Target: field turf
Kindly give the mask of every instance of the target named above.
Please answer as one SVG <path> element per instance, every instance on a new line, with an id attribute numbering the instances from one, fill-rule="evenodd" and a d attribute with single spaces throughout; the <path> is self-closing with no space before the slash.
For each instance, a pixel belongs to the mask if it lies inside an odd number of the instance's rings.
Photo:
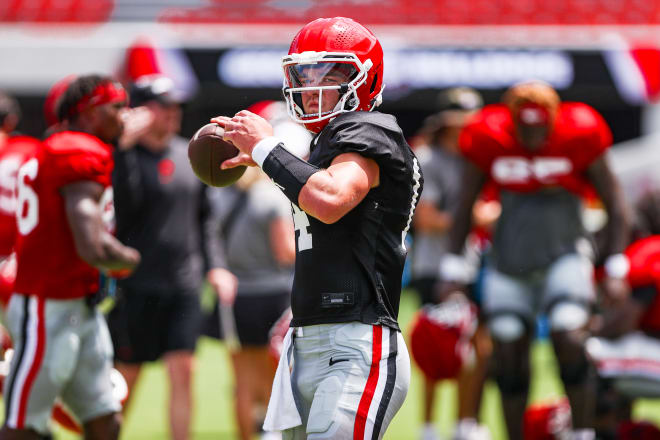
<path id="1" fill-rule="evenodd" d="M 192 440 L 228 440 L 237 438 L 232 405 L 232 375 L 226 350 L 222 344 L 214 340 L 203 338 L 198 345 L 198 360 L 195 387 L 196 408 L 193 425 Z M 130 410 L 126 415 L 122 431 L 121 440 L 163 440 L 168 438 L 167 403 L 168 388 L 164 369 L 160 362 L 146 366 L 136 389 Z M 418 439 L 421 425 L 421 378 L 415 366 L 407 399 L 392 423 L 385 437 L 386 440 L 409 440 Z M 556 374 L 556 364 L 549 344 L 543 340 L 535 344 L 533 351 L 533 366 L 532 401 L 561 395 L 562 389 Z M 435 421 L 438 432 L 449 437 L 456 410 L 454 384 L 448 382 L 440 385 Z M 489 426 L 494 440 L 506 440 L 497 388 L 489 382 L 486 389 L 482 409 L 483 420 Z M 416 296 L 411 291 L 404 291 L 401 304 L 400 321 L 405 336 L 412 316 L 417 306 Z M 636 406 L 635 417 L 649 419 L 660 425 L 660 401 L 644 401 Z M 73 440 L 78 437 L 57 429 L 56 439 Z"/>

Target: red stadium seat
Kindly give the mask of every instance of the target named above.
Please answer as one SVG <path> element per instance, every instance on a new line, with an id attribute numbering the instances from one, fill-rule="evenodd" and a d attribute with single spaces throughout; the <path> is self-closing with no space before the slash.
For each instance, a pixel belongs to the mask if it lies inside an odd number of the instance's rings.
<path id="1" fill-rule="evenodd" d="M 54 22 L 87 23 L 104 22 L 108 20 L 114 8 L 114 0 L 9 0 L 0 4 L 0 22 Z"/>
<path id="2" fill-rule="evenodd" d="M 660 7 L 657 3 L 634 0 L 624 0 L 617 2 L 602 0 L 578 2 L 570 0 L 559 0 L 552 2 L 537 0 L 501 0 L 497 3 L 490 0 L 473 0 L 469 2 L 458 2 L 454 0 L 422 0 L 415 2 L 400 0 L 389 2 L 387 8 L 368 8 L 350 1 L 314 4 L 314 8 L 277 8 L 265 0 L 247 0 L 238 5 L 217 0 L 209 0 L 209 6 L 201 8 L 172 7 L 164 10 L 160 16 L 161 21 L 174 22 L 275 23 L 301 23 L 320 16 L 334 16 L 338 11 L 370 25 L 378 24 L 475 25 L 485 24 L 496 25 L 578 25 L 599 24 L 603 25 L 648 24 L 660 24 Z"/>

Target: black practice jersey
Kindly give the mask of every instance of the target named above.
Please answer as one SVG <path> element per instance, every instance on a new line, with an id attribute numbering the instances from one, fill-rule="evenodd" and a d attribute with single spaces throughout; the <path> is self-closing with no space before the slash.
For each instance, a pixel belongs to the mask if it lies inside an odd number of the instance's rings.
<path id="1" fill-rule="evenodd" d="M 379 166 L 379 185 L 371 189 L 361 203 L 334 224 L 326 224 L 308 215 L 293 204 L 296 235 L 296 251 L 295 276 L 292 295 L 293 326 L 298 326 L 355 321 L 371 324 L 381 324 L 399 330 L 397 320 L 401 289 L 402 273 L 407 251 L 403 243 L 424 183 L 417 159 L 408 145 L 394 117 L 383 113 L 361 111 L 341 114 L 327 125 L 312 141 L 309 162 L 321 168 L 328 168 L 335 157 L 343 153 L 353 152 L 374 160 Z"/>

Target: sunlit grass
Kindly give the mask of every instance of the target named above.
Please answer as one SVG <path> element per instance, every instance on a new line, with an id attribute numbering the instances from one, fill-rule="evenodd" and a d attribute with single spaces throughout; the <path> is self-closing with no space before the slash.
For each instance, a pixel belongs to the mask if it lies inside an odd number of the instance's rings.
<path id="1" fill-rule="evenodd" d="M 193 427 L 193 440 L 220 440 L 237 438 L 232 405 L 233 399 L 232 376 L 227 353 L 223 345 L 215 340 L 203 338 L 198 345 L 197 370 L 195 385 L 196 406 Z M 125 418 L 121 440 L 161 440 L 169 438 L 167 414 L 168 388 L 165 372 L 162 363 L 155 363 L 146 366 L 134 394 L 131 407 Z M 410 390 L 404 405 L 393 421 L 385 437 L 388 440 L 411 440 L 419 438 L 421 422 L 421 377 L 414 367 Z M 533 366 L 532 401 L 562 394 L 562 389 L 556 374 L 556 364 L 550 345 L 545 342 L 535 344 L 532 352 Z M 438 432 L 450 435 L 456 412 L 455 397 L 456 390 L 453 383 L 447 382 L 440 385 L 438 403 L 435 409 L 435 418 Z M 506 440 L 497 388 L 490 382 L 486 387 L 481 413 L 484 423 L 488 425 L 495 440 Z M 404 292 L 401 303 L 400 320 L 405 336 L 412 316 L 417 306 L 416 297 L 409 292 Z M 660 401 L 644 401 L 637 405 L 635 415 L 660 423 Z M 78 437 L 65 432 L 57 431 L 57 439 L 74 440 Z"/>

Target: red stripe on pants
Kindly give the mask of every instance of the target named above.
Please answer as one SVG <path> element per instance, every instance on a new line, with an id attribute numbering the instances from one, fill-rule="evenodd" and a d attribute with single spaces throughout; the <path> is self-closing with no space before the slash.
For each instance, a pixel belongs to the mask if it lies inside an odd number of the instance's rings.
<path id="1" fill-rule="evenodd" d="M 372 362 L 369 375 L 357 410 L 354 428 L 354 440 L 361 440 L 364 436 L 367 417 L 378 381 L 382 348 L 382 326 L 373 326 L 372 357 Z"/>
<path id="2" fill-rule="evenodd" d="M 35 355 L 31 366 L 20 394 L 18 413 L 16 427 L 18 429 L 23 429 L 27 410 L 27 402 L 32 386 L 41 366 L 44 355 L 46 342 L 44 309 L 45 301 L 43 298 L 37 298 L 37 344 L 35 350 Z"/>

